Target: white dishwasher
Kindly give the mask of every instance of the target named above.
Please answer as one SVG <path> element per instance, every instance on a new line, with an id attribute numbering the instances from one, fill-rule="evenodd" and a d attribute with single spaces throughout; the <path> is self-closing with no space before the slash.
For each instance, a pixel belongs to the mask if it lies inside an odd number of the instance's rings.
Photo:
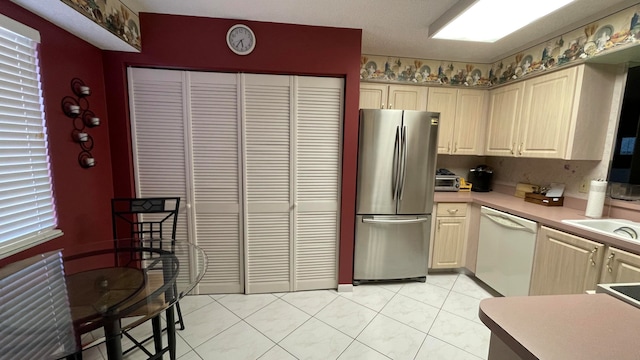
<path id="1" fill-rule="evenodd" d="M 476 272 L 476 277 L 504 296 L 528 296 L 530 283 L 537 230 L 537 223 L 529 220 L 483 206 L 481 212 Z"/>

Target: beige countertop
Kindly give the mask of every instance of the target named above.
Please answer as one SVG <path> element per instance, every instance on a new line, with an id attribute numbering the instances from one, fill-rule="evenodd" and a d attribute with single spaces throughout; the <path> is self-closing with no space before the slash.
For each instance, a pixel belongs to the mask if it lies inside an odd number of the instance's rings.
<path id="1" fill-rule="evenodd" d="M 555 359 L 570 360 L 599 359 L 636 360 L 640 359 L 640 310 L 635 307 L 606 294 L 566 295 L 492 298 L 481 301 L 479 313 L 480 319 L 498 338 L 523 359 Z"/>
<path id="2" fill-rule="evenodd" d="M 580 228 L 562 222 L 562 220 L 577 219 L 588 219 L 584 215 L 584 210 L 572 208 L 567 206 L 565 200 L 565 206 L 545 206 L 527 202 L 523 199 L 510 195 L 494 191 L 490 192 L 436 192 L 434 195 L 434 202 L 467 202 L 489 207 L 538 222 L 540 224 L 609 245 L 611 245 L 632 252 L 640 254 L 640 244 L 631 242 Z"/>

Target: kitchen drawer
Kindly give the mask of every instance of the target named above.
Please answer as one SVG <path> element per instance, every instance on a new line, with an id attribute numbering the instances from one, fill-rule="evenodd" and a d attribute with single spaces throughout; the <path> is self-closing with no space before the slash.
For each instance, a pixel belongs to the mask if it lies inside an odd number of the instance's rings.
<path id="1" fill-rule="evenodd" d="M 446 216 L 465 217 L 467 210 L 467 203 L 438 203 L 436 213 L 437 217 Z"/>

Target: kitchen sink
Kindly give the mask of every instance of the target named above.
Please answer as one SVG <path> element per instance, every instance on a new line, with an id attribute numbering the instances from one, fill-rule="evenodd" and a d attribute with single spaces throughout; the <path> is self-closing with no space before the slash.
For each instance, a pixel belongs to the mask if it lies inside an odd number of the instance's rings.
<path id="1" fill-rule="evenodd" d="M 596 293 L 606 293 L 617 298 L 626 302 L 632 305 L 640 308 L 640 283 L 617 283 L 615 284 L 598 284 L 596 288 Z"/>
<path id="2" fill-rule="evenodd" d="M 640 243 L 640 223 L 635 222 L 623 219 L 584 219 L 580 220 L 562 220 L 562 222 L 581 228 L 585 229 L 610 236 L 616 237 L 625 240 Z"/>

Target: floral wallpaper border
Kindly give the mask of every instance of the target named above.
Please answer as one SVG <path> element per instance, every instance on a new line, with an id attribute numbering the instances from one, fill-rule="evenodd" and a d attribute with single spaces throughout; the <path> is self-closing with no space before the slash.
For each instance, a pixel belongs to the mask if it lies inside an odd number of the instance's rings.
<path id="1" fill-rule="evenodd" d="M 491 64 L 468 63 L 421 59 L 414 59 L 368 55 L 361 56 L 360 80 L 422 84 L 444 84 L 456 86 L 470 86 L 487 87 L 515 80 L 535 72 L 542 71 L 603 54 L 621 47 L 637 46 L 640 42 L 640 3 L 589 24 L 503 59 Z"/>
<path id="2" fill-rule="evenodd" d="M 141 42 L 140 23 L 138 15 L 118 0 L 60 0 L 77 11 L 112 33 L 136 49 L 141 50 Z"/>

